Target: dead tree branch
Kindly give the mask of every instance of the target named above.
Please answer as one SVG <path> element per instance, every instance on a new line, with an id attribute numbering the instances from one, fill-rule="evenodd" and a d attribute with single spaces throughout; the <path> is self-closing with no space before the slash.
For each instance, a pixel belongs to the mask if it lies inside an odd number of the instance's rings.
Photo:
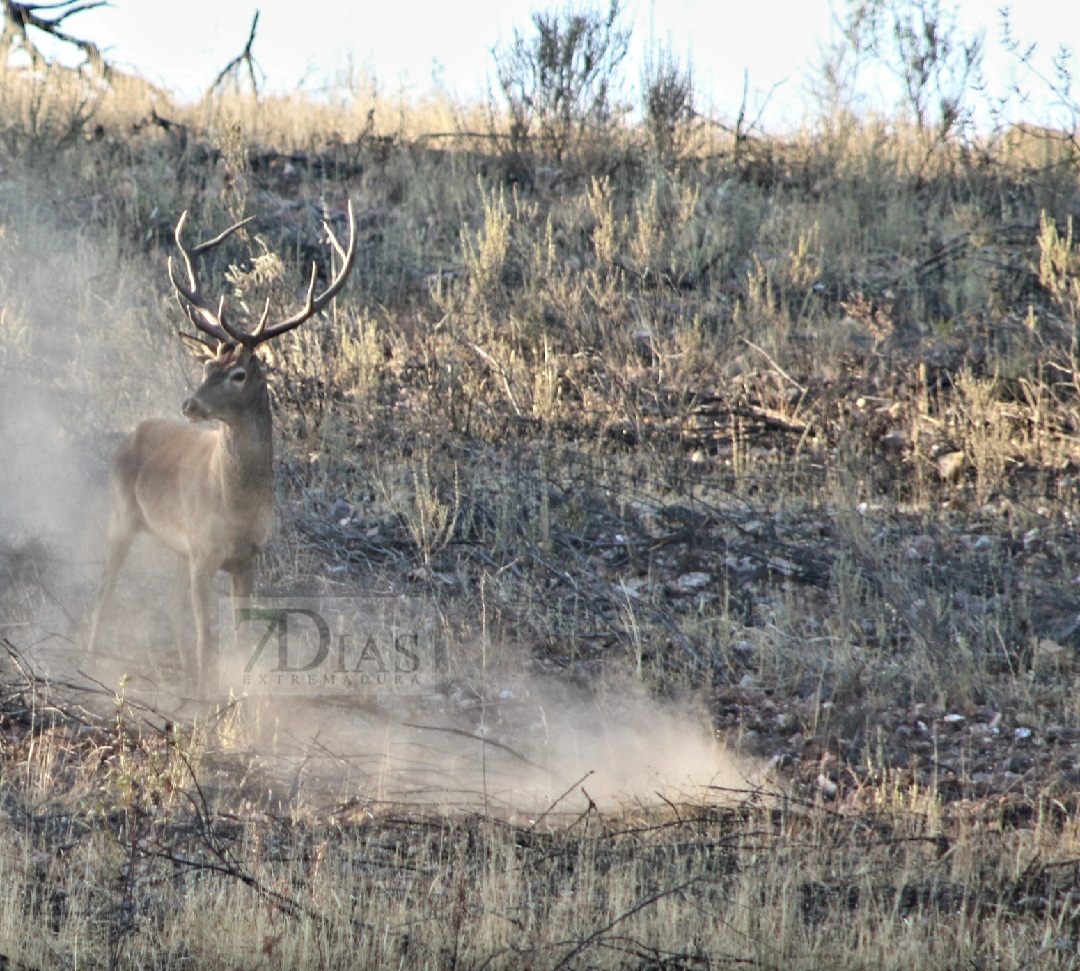
<path id="1" fill-rule="evenodd" d="M 111 75 L 112 69 L 105 59 L 100 48 L 93 42 L 69 33 L 60 26 L 71 16 L 108 5 L 107 0 L 66 0 L 54 3 L 26 3 L 15 0 L 0 0 L 0 8 L 3 14 L 3 28 L 0 34 L 0 64 L 7 63 L 11 54 L 18 49 L 25 51 L 34 68 L 44 67 L 49 62 L 32 38 L 28 29 L 32 28 L 82 51 L 89 66 L 107 78 Z"/>
<path id="2" fill-rule="evenodd" d="M 230 77 L 237 81 L 242 67 L 246 66 L 249 80 L 253 95 L 258 99 L 258 84 L 256 73 L 265 76 L 261 68 L 255 60 L 252 51 L 260 13 L 257 9 L 254 14 L 248 38 L 242 52 L 230 61 L 217 76 L 207 91 L 206 97 L 210 97 Z"/>

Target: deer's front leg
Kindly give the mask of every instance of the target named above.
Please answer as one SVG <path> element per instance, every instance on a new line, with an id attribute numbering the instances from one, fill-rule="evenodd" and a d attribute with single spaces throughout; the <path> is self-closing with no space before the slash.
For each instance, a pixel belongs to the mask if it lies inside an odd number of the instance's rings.
<path id="1" fill-rule="evenodd" d="M 230 666 L 235 665 L 239 659 L 250 658 L 258 642 L 252 636 L 251 624 L 240 625 L 237 621 L 237 611 L 242 606 L 250 606 L 250 600 L 253 596 L 255 567 L 254 558 L 239 566 L 229 565 L 232 618 L 231 656 L 227 662 Z M 224 632 L 220 636 L 220 644 L 225 645 Z"/>
<path id="2" fill-rule="evenodd" d="M 185 628 L 188 606 L 192 602 L 190 577 L 191 571 L 189 560 L 183 555 L 178 554 L 175 577 L 169 609 L 169 617 L 178 655 L 182 665 L 188 667 L 188 652 L 186 644 Z"/>
<path id="3" fill-rule="evenodd" d="M 216 570 L 215 565 L 193 555 L 190 560 L 190 585 L 196 632 L 196 640 L 194 656 L 194 671 L 190 673 L 200 699 L 209 700 L 217 693 L 216 655 L 211 646 L 212 581 Z"/>

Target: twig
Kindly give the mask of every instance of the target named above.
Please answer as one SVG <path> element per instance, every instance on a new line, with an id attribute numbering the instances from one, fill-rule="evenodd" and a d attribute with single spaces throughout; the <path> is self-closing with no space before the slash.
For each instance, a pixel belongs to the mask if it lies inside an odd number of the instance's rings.
<path id="1" fill-rule="evenodd" d="M 596 942 L 610 931 L 613 927 L 666 897 L 678 894 L 704 878 L 699 875 L 673 887 L 658 892 L 640 901 L 588 936 L 580 941 L 563 956 L 553 967 L 553 971 L 567 967 L 576 956 Z"/>
<path id="2" fill-rule="evenodd" d="M 518 759 L 535 768 L 546 771 L 546 767 L 532 761 L 508 745 L 476 734 L 465 730 L 449 727 L 429 725 L 407 722 L 401 722 L 405 726 L 421 730 L 443 732 L 456 735 L 504 750 Z"/>
<path id="3" fill-rule="evenodd" d="M 783 369 L 778 364 L 765 350 L 747 338 L 742 337 L 743 342 L 751 348 L 763 356 L 772 366 L 776 372 L 802 393 L 806 394 L 806 389 Z"/>
<path id="4" fill-rule="evenodd" d="M 519 418 L 523 418 L 524 414 L 513 393 L 510 383 L 509 376 L 505 369 L 491 354 L 474 342 L 466 340 L 465 343 L 469 346 L 501 376 L 505 391 L 512 407 Z"/>
<path id="5" fill-rule="evenodd" d="M 12 44 L 17 39 L 35 66 L 43 65 L 48 61 L 27 35 L 27 28 L 32 27 L 82 51 L 90 65 L 99 71 L 107 79 L 111 78 L 112 68 L 105 60 L 99 47 L 92 42 L 74 36 L 59 28 L 64 20 L 73 15 L 108 5 L 106 0 L 87 0 L 81 3 L 66 0 L 56 3 L 25 3 L 14 0 L 1 0 L 4 19 L 3 34 L 0 38 L 0 60 L 6 60 Z M 38 14 L 44 10 L 56 10 L 56 14 L 51 20 Z"/>
<path id="6" fill-rule="evenodd" d="M 568 788 L 550 804 L 548 808 L 533 821 L 531 823 L 531 828 L 537 827 L 543 819 L 551 813 L 557 805 L 588 778 L 593 774 L 595 770 L 589 770 L 579 779 Z"/>

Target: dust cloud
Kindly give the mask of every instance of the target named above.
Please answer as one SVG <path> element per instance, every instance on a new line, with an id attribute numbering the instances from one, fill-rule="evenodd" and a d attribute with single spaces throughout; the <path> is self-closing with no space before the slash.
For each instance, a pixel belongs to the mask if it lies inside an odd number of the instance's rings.
<path id="1" fill-rule="evenodd" d="M 760 769 L 726 749 L 710 728 L 706 714 L 688 702 L 663 704 L 626 684 L 599 692 L 528 677 L 513 690 L 489 685 L 494 700 L 486 703 L 463 699 L 455 692 L 378 706 L 253 702 L 252 722 L 262 742 L 262 759 L 269 776 L 282 780 L 271 800 L 304 787 L 309 801 L 360 801 L 372 807 L 417 804 L 521 813 L 579 813 L 591 803 L 603 811 L 667 800 L 678 802 L 731 802 L 759 783 Z"/>
<path id="2" fill-rule="evenodd" d="M 123 678 L 126 696 L 166 719 L 188 723 L 209 713 L 180 693 L 181 674 L 167 604 L 175 558 L 152 540 L 140 539 L 126 565 L 103 634 L 102 653 L 88 659 L 83 651 L 89 615 L 103 563 L 108 460 L 122 436 L 142 417 L 176 414 L 193 370 L 174 337 L 162 269 L 103 248 L 88 236 L 55 231 L 31 197 L 10 186 L 0 188 L 0 631 L 53 692 L 78 691 L 79 702 L 108 712 Z M 592 800 L 603 807 L 668 799 L 712 799 L 719 790 L 745 788 L 754 771 L 731 755 L 710 731 L 707 714 L 686 703 L 660 704 L 634 684 L 609 682 L 587 688 L 534 674 L 508 645 L 498 671 L 472 671 L 406 697 L 246 698 L 217 720 L 217 744 L 250 751 L 265 801 L 279 805 L 357 799 L 373 806 L 411 803 L 529 813 L 578 812 Z M 404 607 L 428 620 L 432 605 L 417 601 Z M 475 649 L 460 639 L 449 650 L 467 654 Z"/>
<path id="3" fill-rule="evenodd" d="M 0 634 L 21 649 L 30 646 L 51 678 L 75 677 L 88 613 L 104 560 L 108 460 L 120 440 L 141 415 L 176 413 L 186 377 L 162 312 L 162 287 L 153 285 L 150 266 L 136 256 L 121 254 L 118 242 L 80 228 L 57 229 L 55 213 L 64 203 L 13 177 L 0 183 Z"/>
<path id="4" fill-rule="evenodd" d="M 585 684 L 567 682 L 557 675 L 535 673 L 530 659 L 517 644 L 489 644 L 483 651 L 456 629 L 444 640 L 450 671 L 419 686 L 327 686 L 327 662 L 300 693 L 243 687 L 241 672 L 254 655 L 250 642 L 241 648 L 227 633 L 219 636 L 221 695 L 233 699 L 226 715 L 214 718 L 214 747 L 249 753 L 246 796 L 272 812 L 353 802 L 372 809 L 422 805 L 447 811 L 465 809 L 510 814 L 578 813 L 593 803 L 603 811 L 664 800 L 700 803 L 733 802 L 760 783 L 760 768 L 738 757 L 715 736 L 705 706 L 690 699 L 659 701 L 624 676 L 598 677 Z M 212 713 L 176 691 L 181 679 L 174 648 L 159 624 L 157 638 L 149 636 L 144 660 L 126 686 L 127 697 L 175 721 Z M 416 592 L 379 598 L 357 588 L 350 597 L 338 590 L 334 602 L 346 602 L 361 615 L 366 630 L 379 629 L 372 604 L 383 599 L 392 601 L 396 628 L 438 638 L 441 613 L 437 603 Z M 103 683 L 114 684 L 133 669 L 130 657 L 96 657 L 94 671 Z M 125 626 L 122 639 L 127 648 L 148 634 Z M 225 630 L 231 605 L 222 591 L 219 632 Z M 309 608 L 311 599 L 288 601 Z"/>

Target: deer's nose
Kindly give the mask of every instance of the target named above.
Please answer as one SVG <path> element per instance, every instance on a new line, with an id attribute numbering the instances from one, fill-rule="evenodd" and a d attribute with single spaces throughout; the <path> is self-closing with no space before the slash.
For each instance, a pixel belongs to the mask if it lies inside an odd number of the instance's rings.
<path id="1" fill-rule="evenodd" d="M 181 409 L 182 413 L 188 420 L 193 421 L 203 420 L 207 417 L 205 410 L 201 404 L 194 398 L 189 398 L 183 402 Z"/>

